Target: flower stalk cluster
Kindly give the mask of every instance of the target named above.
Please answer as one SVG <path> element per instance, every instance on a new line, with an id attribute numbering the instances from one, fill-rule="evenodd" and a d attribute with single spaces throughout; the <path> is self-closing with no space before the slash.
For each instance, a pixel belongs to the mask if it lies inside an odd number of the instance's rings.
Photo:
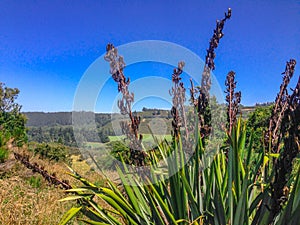
<path id="1" fill-rule="evenodd" d="M 292 95 L 288 96 L 286 101 L 288 106 L 287 106 L 283 116 L 280 131 L 280 139 L 284 139 L 279 141 L 284 143 L 283 147 L 284 146 L 279 158 L 275 159 L 274 163 L 275 171 L 275 177 L 273 182 L 271 185 L 272 189 L 272 193 L 271 216 L 273 219 L 279 213 L 282 207 L 287 200 L 286 191 L 288 182 L 292 169 L 294 160 L 300 152 L 300 76 L 299 78 L 296 87 L 293 91 Z M 297 62 L 293 61 L 293 66 Z M 294 69 L 294 66 L 293 67 L 288 69 Z"/>
<path id="2" fill-rule="evenodd" d="M 122 115 L 128 115 L 130 119 L 130 122 L 125 121 L 121 121 L 120 124 L 123 134 L 129 139 L 130 155 L 131 163 L 137 166 L 141 166 L 144 165 L 145 158 L 146 154 L 143 150 L 142 146 L 142 142 L 143 136 L 138 133 L 139 126 L 141 121 L 140 117 L 133 114 L 131 108 L 132 104 L 134 100 L 134 93 L 130 93 L 128 88 L 130 83 L 130 79 L 125 77 L 123 71 L 126 65 L 125 64 L 123 57 L 118 54 L 118 50 L 112 44 L 108 44 L 106 48 L 106 54 L 104 59 L 110 63 L 110 72 L 114 80 L 118 85 L 118 91 L 122 93 L 122 98 L 118 102 L 118 107 Z"/>
<path id="3" fill-rule="evenodd" d="M 290 61 L 286 63 L 286 65 L 285 72 L 281 73 L 284 74 L 282 83 L 280 86 L 280 90 L 276 98 L 275 103 L 269 123 L 269 127 L 268 130 L 265 135 L 265 145 L 266 147 L 270 147 L 273 153 L 278 153 L 279 151 L 279 147 L 280 141 L 282 138 L 282 133 L 280 132 L 280 128 L 281 126 L 284 113 L 288 108 L 289 104 L 288 97 L 289 99 L 287 88 L 290 81 L 293 76 L 295 68 L 296 62 L 293 58 Z M 270 142 L 270 146 L 269 145 Z"/>

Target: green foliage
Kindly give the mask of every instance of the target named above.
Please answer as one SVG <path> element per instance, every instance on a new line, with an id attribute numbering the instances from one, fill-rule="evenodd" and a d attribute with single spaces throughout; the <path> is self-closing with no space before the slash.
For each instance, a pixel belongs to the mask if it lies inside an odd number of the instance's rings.
<path id="1" fill-rule="evenodd" d="M 41 158 L 45 158 L 56 161 L 65 161 L 67 160 L 67 156 L 69 153 L 69 149 L 67 146 L 57 143 L 32 143 L 34 142 L 30 143 L 29 149 L 35 153 L 35 154 L 39 154 Z"/>
<path id="2" fill-rule="evenodd" d="M 127 145 L 123 142 L 116 140 L 117 141 L 112 141 L 107 144 L 107 147 L 110 152 L 111 153 L 107 156 L 103 158 L 99 159 L 98 163 L 101 164 L 102 168 L 106 169 L 110 169 L 114 170 L 115 168 L 115 163 L 113 163 L 117 160 L 119 161 L 123 160 L 123 161 L 128 164 L 130 161 L 130 151 Z"/>
<path id="3" fill-rule="evenodd" d="M 57 142 L 69 146 L 76 147 L 77 145 L 74 134 L 73 127 L 68 125 L 69 126 L 61 126 L 29 127 L 27 133 L 30 141 L 39 142 L 39 143 L 46 142 Z M 95 129 L 87 126 L 86 127 L 82 127 L 78 130 L 76 130 L 77 134 L 77 138 L 85 142 L 100 142 L 104 143 L 109 142 L 108 135 L 114 135 L 112 131 L 109 129 L 104 128 L 98 129 L 98 132 L 95 132 Z"/>
<path id="4" fill-rule="evenodd" d="M 110 153 L 112 156 L 120 161 L 123 159 L 125 163 L 129 163 L 129 148 L 124 142 L 118 141 L 113 141 L 109 143 L 108 146 L 111 150 Z"/>
<path id="5" fill-rule="evenodd" d="M 6 144 L 8 140 L 10 135 L 8 133 L 4 133 L 4 132 L 0 130 L 0 163 L 2 163 L 7 159 L 8 155 L 8 150 L 6 148 Z"/>
<path id="6" fill-rule="evenodd" d="M 269 123 L 269 119 L 271 116 L 273 105 L 269 105 L 267 106 L 262 106 L 255 108 L 255 111 L 250 113 L 247 120 L 247 124 L 246 128 L 248 138 L 252 132 L 253 135 L 253 147 L 257 152 L 262 151 L 263 147 L 262 146 L 264 134 L 268 129 Z"/>
<path id="7" fill-rule="evenodd" d="M 35 188 L 40 188 L 42 183 L 42 178 L 39 176 L 31 176 L 28 181 L 31 186 Z"/>
<path id="8" fill-rule="evenodd" d="M 76 146 L 76 143 L 73 131 L 73 128 L 70 126 L 63 126 L 65 127 L 59 126 L 55 126 L 53 127 L 29 127 L 27 131 L 29 141 L 40 142 L 38 143 L 47 142 L 56 142 L 69 146 Z"/>
<path id="9" fill-rule="evenodd" d="M 6 136 L 6 142 L 11 138 L 13 139 L 13 143 L 18 146 L 22 146 L 23 144 L 27 142 L 26 129 L 25 130 L 26 117 L 20 113 L 21 106 L 14 101 L 18 98 L 19 90 L 16 88 L 7 88 L 4 84 L 0 82 L 0 132 L 2 136 Z M 0 141 L 3 142 L 3 140 Z M 4 143 L 1 144 L 4 145 Z"/>
<path id="10" fill-rule="evenodd" d="M 16 103 L 15 102 L 16 98 L 17 98 L 20 91 L 16 88 L 10 88 L 5 86 L 5 84 L 0 82 L 0 111 L 3 112 L 19 112 L 21 108 L 21 106 Z"/>
<path id="11" fill-rule="evenodd" d="M 92 184 L 75 172 L 71 175 L 82 182 L 83 186 L 69 190 L 73 195 L 63 200 L 80 200 L 80 209 L 74 213 L 82 212 L 87 218 L 83 220 L 88 224 L 196 224 L 267 224 L 268 216 L 259 217 L 258 205 L 264 198 L 268 197 L 271 190 L 269 181 L 264 175 L 268 166 L 266 158 L 273 157 L 252 151 L 253 138 L 250 134 L 247 146 L 246 126 L 240 119 L 230 135 L 228 146 L 230 150 L 226 161 L 226 154 L 221 151 L 209 158 L 202 146 L 201 138 L 197 139 L 198 143 L 193 156 L 184 167 L 184 155 L 180 143 L 169 146 L 165 142 L 158 144 L 169 172 L 164 172 L 166 168 L 162 168 L 158 166 L 155 156 L 153 155 L 149 178 L 158 182 L 144 184 L 139 176 L 124 165 L 124 170 L 117 168 L 123 187 L 122 193 L 117 186 L 107 177 L 108 187 Z M 297 212 L 300 206 L 299 195 L 300 182 L 298 176 L 291 178 L 290 185 L 291 191 L 283 211 L 276 217 L 276 221 L 288 221 L 289 215 L 296 222 Z M 102 208 L 94 198 L 99 198 L 108 204 L 110 208 Z M 276 224 L 283 224 L 282 222 Z"/>
<path id="12" fill-rule="evenodd" d="M 2 163 L 7 159 L 8 155 L 8 150 L 2 147 L 0 147 L 0 163 Z"/>
<path id="13" fill-rule="evenodd" d="M 75 147 L 76 145 L 72 123 L 72 113 L 68 112 L 42 113 L 44 112 L 29 112 L 24 114 L 28 117 L 27 125 L 28 127 L 27 133 L 29 141 L 40 142 L 38 143 L 47 142 L 60 142 L 66 145 Z M 95 132 L 94 126 L 88 123 L 81 126 L 76 132 L 80 141 L 89 142 L 99 142 L 105 143 L 109 142 L 109 136 L 114 136 L 115 132 L 112 127 L 112 121 L 114 118 L 111 114 L 105 113 L 97 113 L 94 115 L 97 129 Z M 168 110 L 162 110 L 150 109 L 143 112 L 138 112 L 136 113 L 144 119 L 139 128 L 142 134 L 150 134 L 148 123 L 156 120 L 164 120 L 168 124 L 167 131 L 169 134 L 171 127 L 168 117 L 170 117 Z M 92 112 L 83 112 L 83 117 Z"/>

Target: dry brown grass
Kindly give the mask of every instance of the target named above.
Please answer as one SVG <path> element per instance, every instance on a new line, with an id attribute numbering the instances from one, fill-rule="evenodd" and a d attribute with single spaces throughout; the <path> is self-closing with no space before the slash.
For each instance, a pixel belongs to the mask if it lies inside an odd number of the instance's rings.
<path id="1" fill-rule="evenodd" d="M 41 188 L 33 188 L 26 180 L 18 176 L 14 176 L 7 179 L 0 180 L 1 191 L 0 189 L 0 224 L 11 225 L 22 224 L 37 224 L 35 225 L 44 224 L 57 224 L 65 211 L 69 207 L 71 203 L 67 202 L 58 202 L 57 200 L 62 198 L 66 195 L 62 191 L 58 191 L 55 187 L 48 187 L 42 184 Z"/>
<path id="2" fill-rule="evenodd" d="M 7 171 L 5 171 L 5 163 L 0 174 L 0 225 L 15 225 L 19 224 L 26 225 L 52 225 L 58 223 L 66 211 L 76 204 L 75 202 L 58 202 L 58 200 L 67 196 L 62 189 L 49 185 L 39 174 L 35 174 L 20 163 L 15 160 L 13 156 L 12 151 L 16 151 L 19 153 L 23 153 L 30 154 L 26 148 L 18 149 L 11 147 L 11 152 L 7 161 Z M 72 186 L 81 186 L 78 182 L 67 174 L 68 170 L 64 163 L 57 163 L 46 160 L 39 159 L 38 156 L 31 155 L 30 162 L 35 162 L 39 165 L 44 167 L 50 174 L 55 173 L 60 180 L 69 180 Z M 90 170 L 90 168 L 85 161 L 76 161 L 72 167 L 89 180 L 96 183 L 103 183 L 103 180 L 99 174 Z M 39 187 L 34 187 L 29 181 L 32 176 L 41 178 Z M 82 224 L 74 220 L 71 224 Z"/>

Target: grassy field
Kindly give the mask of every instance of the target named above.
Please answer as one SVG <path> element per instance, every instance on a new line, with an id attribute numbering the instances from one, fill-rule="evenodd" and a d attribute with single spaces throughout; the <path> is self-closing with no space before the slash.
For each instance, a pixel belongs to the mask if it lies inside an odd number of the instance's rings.
<path id="1" fill-rule="evenodd" d="M 105 147 L 105 144 L 98 142 L 85 142 L 85 145 L 86 147 L 94 149 L 101 148 Z"/>
<path id="2" fill-rule="evenodd" d="M 165 138 L 167 141 L 171 141 L 172 140 L 172 136 L 169 134 L 167 135 L 155 135 L 155 136 L 158 140 L 159 141 L 163 141 Z M 143 143 L 148 142 L 154 143 L 154 142 L 153 138 L 151 134 L 142 134 L 143 136 Z M 109 136 L 109 140 L 112 141 L 123 141 L 125 139 L 125 135 L 120 135 L 122 136 Z"/>

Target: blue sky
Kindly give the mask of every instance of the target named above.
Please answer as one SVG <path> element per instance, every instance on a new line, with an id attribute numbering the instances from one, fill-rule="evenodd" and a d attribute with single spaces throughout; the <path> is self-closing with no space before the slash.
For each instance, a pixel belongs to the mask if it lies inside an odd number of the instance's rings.
<path id="1" fill-rule="evenodd" d="M 278 90 L 282 79 L 281 74 L 284 70 L 286 61 L 293 57 L 300 62 L 300 1 L 288 0 L 260 0 L 230 1 L 226 0 L 184 1 L 137 1 L 132 0 L 122 1 L 34 1 L 26 0 L 22 1 L 2 0 L 0 4 L 0 81 L 11 87 L 18 87 L 21 91 L 18 102 L 23 105 L 23 111 L 71 111 L 73 106 L 73 100 L 80 80 L 87 69 L 97 58 L 103 54 L 107 43 L 112 42 L 117 46 L 135 41 L 150 40 L 160 40 L 174 43 L 189 49 L 203 59 L 215 26 L 216 19 L 222 18 L 228 7 L 232 7 L 232 17 L 225 26 L 224 31 L 225 35 L 216 51 L 216 69 L 214 73 L 223 88 L 226 75 L 230 70 L 236 71 L 237 89 L 242 90 L 242 104 L 251 106 L 257 102 L 273 101 Z M 146 64 L 133 67 L 128 69 L 128 74 L 137 80 L 144 70 L 149 74 L 163 74 L 167 76 L 172 74 L 172 70 L 168 72 L 170 68 Z M 109 99 L 114 98 L 117 93 L 115 84 L 109 81 L 101 96 L 105 96 Z M 110 111 L 103 97 L 99 98 L 96 111 Z M 300 71 L 296 66 L 296 73 L 292 83 L 293 88 Z M 145 102 L 146 106 L 151 106 L 151 102 Z"/>

